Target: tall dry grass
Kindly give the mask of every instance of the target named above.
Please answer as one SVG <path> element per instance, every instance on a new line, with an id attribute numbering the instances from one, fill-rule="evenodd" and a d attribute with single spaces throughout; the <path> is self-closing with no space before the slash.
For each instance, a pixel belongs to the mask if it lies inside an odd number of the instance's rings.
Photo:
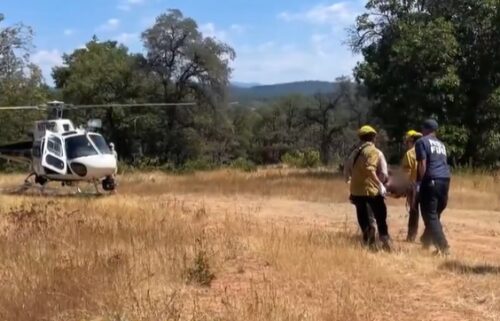
<path id="1" fill-rule="evenodd" d="M 202 172 L 185 175 L 166 175 L 160 172 L 138 174 L 124 177 L 119 190 L 123 193 L 138 195 L 160 195 L 168 193 L 238 196 L 245 195 L 267 197 L 280 197 L 305 201 L 322 202 L 346 202 L 348 198 L 348 188 L 340 174 L 325 170 L 296 170 L 284 168 L 279 169 L 261 169 L 254 173 L 245 173 L 233 170 L 223 170 L 208 172 Z M 496 175 L 480 174 L 460 174 L 453 177 L 451 184 L 450 199 L 449 207 L 458 209 L 491 210 L 496 211 L 500 210 L 500 179 Z M 404 205 L 404 200 L 388 199 L 390 205 Z"/>
<path id="2" fill-rule="evenodd" d="M 457 256 L 447 261 L 437 259 L 415 246 L 398 243 L 396 253 L 372 253 L 360 246 L 356 225 L 345 204 L 345 183 L 329 174 L 284 170 L 265 170 L 250 174 L 231 171 L 222 171 L 181 176 L 158 174 L 138 174 L 122 178 L 117 195 L 99 198 L 65 197 L 39 197 L 0 195 L 0 320 L 90 320 L 94 321 L 155 320 L 383 320 L 497 320 L 500 313 L 500 283 L 493 251 L 479 256 L 481 244 L 498 245 L 490 230 L 500 233 L 500 226 L 490 223 L 487 230 L 476 230 L 481 238 L 474 241 L 466 237 L 470 250 L 457 239 Z M 464 177 L 454 179 L 453 206 L 470 208 L 484 203 L 486 209 L 494 209 L 493 197 L 477 200 L 473 191 L 491 189 L 489 178 Z M 0 186 L 13 185 L 17 176 L 0 176 Z M 303 208 L 314 209 L 322 219 L 313 219 Z M 453 230 L 470 228 L 460 222 L 449 227 Z M 456 196 L 468 200 L 460 204 Z M 321 203 L 335 203 L 331 207 Z"/>
<path id="3" fill-rule="evenodd" d="M 343 295 L 351 286 L 347 281 L 335 280 L 334 292 L 325 298 L 316 297 L 316 290 L 308 285 L 309 294 L 295 293 L 306 282 L 321 284 L 324 277 L 334 277 L 325 264 L 334 266 L 351 257 L 354 263 L 360 263 L 364 259 L 345 250 L 330 250 L 341 245 L 352 247 L 349 242 L 333 234 L 317 230 L 295 232 L 281 226 L 264 224 L 243 213 L 220 214 L 210 213 L 201 205 L 192 207 L 174 198 L 158 201 L 150 198 L 90 200 L 34 200 L 21 198 L 13 200 L 3 199 L 2 206 L 0 248 L 2 255 L 0 293 L 9 294 L 0 296 L 0 320 L 7 320 L 227 320 L 314 320 L 325 312 L 320 305 L 326 305 L 342 320 L 344 315 L 365 317 L 371 314 L 368 309 L 354 309 L 349 300 L 355 294 Z M 247 269 L 257 272 L 250 280 L 244 277 Z M 287 259 L 293 251 L 294 261 Z"/>

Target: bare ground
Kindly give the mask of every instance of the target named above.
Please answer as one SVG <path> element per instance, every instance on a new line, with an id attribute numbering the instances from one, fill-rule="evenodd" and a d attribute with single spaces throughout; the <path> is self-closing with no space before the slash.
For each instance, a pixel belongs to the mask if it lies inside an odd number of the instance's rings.
<path id="1" fill-rule="evenodd" d="M 380 278 L 380 289 L 375 291 L 384 302 L 379 303 L 385 308 L 369 318 L 373 320 L 500 320 L 500 289 L 488 285 L 492 280 L 497 286 L 500 276 L 500 216 L 498 212 L 458 210 L 450 210 L 444 216 L 445 230 L 449 237 L 453 252 L 452 256 L 446 259 L 436 258 L 430 253 L 421 249 L 420 244 L 410 244 L 405 242 L 407 217 L 403 206 L 390 206 L 389 211 L 389 224 L 392 236 L 395 242 L 396 252 L 392 254 L 378 253 L 367 253 L 361 249 L 357 249 L 361 258 L 370 266 L 363 278 L 370 278 L 370 270 L 376 269 L 374 279 Z M 350 245 L 355 246 L 358 241 L 357 235 L 354 209 L 347 203 L 336 204 L 319 202 L 295 201 L 272 197 L 260 199 L 253 197 L 201 197 L 194 195 L 186 195 L 181 198 L 188 203 L 195 199 L 214 212 L 248 212 L 266 222 L 288 229 L 307 231 L 311 233 L 329 231 L 340 234 L 349 239 Z M 216 281 L 216 288 L 223 289 L 231 288 L 234 279 L 229 275 Z M 375 298 L 365 297 L 363 293 L 353 293 L 357 300 L 378 300 Z M 341 282 L 357 283 L 348 276 L 337 275 Z M 250 280 L 263 271 L 254 267 L 254 272 L 247 275 Z M 316 294 L 320 296 L 328 296 L 328 286 L 323 284 L 325 290 Z M 363 269 L 363 264 L 354 268 Z M 244 278 L 239 278 L 239 283 L 244 282 Z M 326 278 L 325 283 L 334 281 Z M 332 265 L 332 272 L 337 268 Z M 316 292 L 310 287 L 311 293 Z M 240 261 L 244 265 L 248 262 Z"/>

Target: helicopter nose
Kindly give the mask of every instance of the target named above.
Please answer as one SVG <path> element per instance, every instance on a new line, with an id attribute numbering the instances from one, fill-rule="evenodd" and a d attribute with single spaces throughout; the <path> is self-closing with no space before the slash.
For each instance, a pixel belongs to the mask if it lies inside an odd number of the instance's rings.
<path id="1" fill-rule="evenodd" d="M 97 155 L 93 156 L 88 156 L 73 160 L 70 165 L 72 169 L 77 175 L 82 176 L 86 178 L 93 179 L 97 179 L 108 176 L 112 175 L 115 173 L 117 166 L 116 158 L 112 155 Z"/>

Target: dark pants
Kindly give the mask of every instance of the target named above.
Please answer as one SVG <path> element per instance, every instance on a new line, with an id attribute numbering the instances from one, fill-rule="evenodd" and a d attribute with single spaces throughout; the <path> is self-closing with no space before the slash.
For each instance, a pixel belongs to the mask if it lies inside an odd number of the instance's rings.
<path id="1" fill-rule="evenodd" d="M 419 220 L 419 205 L 418 194 L 413 191 L 412 191 L 410 195 L 408 196 L 407 201 L 409 208 L 408 231 L 407 237 L 407 241 L 414 241 L 416 238 L 418 232 Z"/>
<path id="2" fill-rule="evenodd" d="M 422 236 L 422 241 L 425 247 L 434 244 L 438 249 L 443 250 L 448 249 L 449 245 L 445 236 L 440 219 L 442 213 L 447 206 L 450 181 L 449 179 L 436 179 L 422 182 L 420 189 L 420 193 L 419 197 L 423 220 L 425 224 L 424 234 Z"/>
<path id="3" fill-rule="evenodd" d="M 381 240 L 388 240 L 389 236 L 387 222 L 387 209 L 384 198 L 381 196 L 368 197 L 370 196 L 351 196 L 351 199 L 356 208 L 358 222 L 362 232 L 364 242 L 368 244 L 373 244 L 375 241 L 375 231 L 372 222 L 372 217 L 370 214 L 370 209 L 375 219 L 378 230 L 379 236 Z"/>

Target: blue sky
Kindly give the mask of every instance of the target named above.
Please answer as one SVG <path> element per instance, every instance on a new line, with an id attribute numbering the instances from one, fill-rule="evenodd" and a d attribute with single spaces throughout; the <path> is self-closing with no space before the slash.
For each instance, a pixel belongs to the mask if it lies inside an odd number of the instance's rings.
<path id="1" fill-rule="evenodd" d="M 360 58 L 352 55 L 343 42 L 346 38 L 345 28 L 353 24 L 355 18 L 363 9 L 365 0 L 266 0 L 80 0 L 2 0 L 0 11 L 6 18 L 4 25 L 22 22 L 34 28 L 35 34 L 34 42 L 35 46 L 31 59 L 42 67 L 47 81 L 51 84 L 50 71 L 53 66 L 62 63 L 61 55 L 82 46 L 95 34 L 102 40 L 111 39 L 117 40 L 128 46 L 131 51 L 139 52 L 143 50 L 140 38 L 140 33 L 153 24 L 155 17 L 171 8 L 179 9 L 187 16 L 194 18 L 205 35 L 215 37 L 230 44 L 236 51 L 237 57 L 233 64 L 232 81 L 268 84 L 301 80 L 332 80 L 341 75 L 350 75 L 353 67 Z"/>

